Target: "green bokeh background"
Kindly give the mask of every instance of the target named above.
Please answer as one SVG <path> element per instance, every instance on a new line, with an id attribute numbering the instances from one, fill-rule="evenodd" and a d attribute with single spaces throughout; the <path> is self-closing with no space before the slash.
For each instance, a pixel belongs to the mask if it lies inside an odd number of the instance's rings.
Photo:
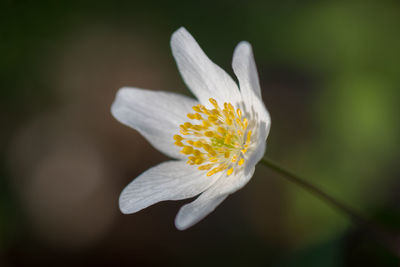
<path id="1" fill-rule="evenodd" d="M 230 65 L 233 49 L 240 40 L 247 40 L 252 44 L 261 81 L 264 101 L 272 117 L 271 133 L 268 139 L 267 156 L 274 158 L 365 215 L 396 231 L 400 222 L 399 137 L 400 63 L 400 3 L 395 1 L 145 1 L 17 1 L 8 0 L 0 2 L 0 123 L 0 265 L 9 266 L 182 266 L 397 266 L 398 260 L 381 245 L 366 235 L 364 230 L 302 189 L 290 184 L 261 165 L 249 185 L 231 197 L 200 224 L 185 232 L 178 232 L 171 223 L 182 202 L 159 204 L 135 215 L 125 216 L 118 213 L 118 195 L 126 183 L 148 168 L 166 159 L 135 132 L 120 125 L 110 117 L 109 108 L 118 88 L 125 85 L 190 94 L 181 81 L 169 48 L 169 37 L 179 26 L 185 26 L 193 35 L 211 59 L 232 74 Z M 38 193 L 44 200 L 31 208 L 25 195 L 32 176 L 44 155 L 57 150 L 61 142 L 71 136 L 92 142 L 90 150 L 102 159 L 107 172 L 102 174 L 105 182 L 114 185 L 107 188 L 108 200 L 99 194 L 97 198 L 73 204 L 103 214 L 101 200 L 110 205 L 109 224 L 86 239 L 84 232 L 78 239 L 81 224 L 59 227 L 62 220 L 40 205 L 58 200 L 47 198 L 58 184 L 44 185 Z M 71 205 L 68 216 L 78 221 L 86 216 L 86 212 L 75 214 Z M 72 140 L 72 156 L 80 151 Z M 87 225 L 96 224 L 97 219 L 84 220 Z M 62 177 L 69 168 L 66 160 Z M 57 176 L 58 166 L 51 173 Z"/>

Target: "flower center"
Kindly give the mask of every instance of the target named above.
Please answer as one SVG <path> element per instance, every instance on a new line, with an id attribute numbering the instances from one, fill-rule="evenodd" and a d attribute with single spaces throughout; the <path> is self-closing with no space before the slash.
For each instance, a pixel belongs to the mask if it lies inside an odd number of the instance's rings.
<path id="1" fill-rule="evenodd" d="M 199 123 L 194 125 L 190 122 L 186 122 L 180 126 L 180 135 L 174 135 L 175 145 L 182 147 L 181 153 L 189 156 L 187 163 L 191 165 L 199 165 L 198 170 L 207 170 L 207 177 L 222 171 L 227 170 L 227 176 L 231 175 L 236 167 L 242 165 L 245 161 L 244 156 L 249 146 L 252 132 L 248 128 L 248 119 L 243 117 L 242 111 L 238 108 L 236 111 L 231 103 L 224 103 L 222 110 L 215 99 L 211 98 L 209 100 L 215 109 L 208 109 L 204 106 L 200 104 L 192 107 L 196 113 L 188 113 L 186 117 Z"/>

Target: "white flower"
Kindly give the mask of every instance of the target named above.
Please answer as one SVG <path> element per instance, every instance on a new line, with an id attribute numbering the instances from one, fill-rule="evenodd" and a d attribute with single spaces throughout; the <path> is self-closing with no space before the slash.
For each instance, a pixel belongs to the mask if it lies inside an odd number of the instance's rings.
<path id="1" fill-rule="evenodd" d="M 119 203 L 121 211 L 126 214 L 134 213 L 160 201 L 186 199 L 201 194 L 197 199 L 181 208 L 175 219 L 175 224 L 178 229 L 182 230 L 194 225 L 214 210 L 227 196 L 243 187 L 252 177 L 256 164 L 264 155 L 266 139 L 270 128 L 270 117 L 262 101 L 258 76 L 250 43 L 240 42 L 234 52 L 232 66 L 239 82 L 240 88 L 227 73 L 208 58 L 191 35 L 183 28 L 179 28 L 171 37 L 172 52 L 184 81 L 195 96 L 197 100 L 178 94 L 134 88 L 120 88 L 111 109 L 113 116 L 122 123 L 136 129 L 156 148 L 165 154 L 175 159 L 160 164 L 144 172 L 130 183 L 121 193 Z"/>

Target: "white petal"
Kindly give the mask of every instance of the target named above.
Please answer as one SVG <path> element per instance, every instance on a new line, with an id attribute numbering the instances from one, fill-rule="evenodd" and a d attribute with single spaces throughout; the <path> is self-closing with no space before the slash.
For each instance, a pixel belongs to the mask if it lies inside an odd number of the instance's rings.
<path id="1" fill-rule="evenodd" d="M 126 214 L 133 213 L 145 208 L 158 202 L 168 200 L 178 200 L 193 197 L 199 194 L 211 186 L 215 182 L 218 177 L 207 177 L 204 172 L 197 171 L 195 167 L 187 164 L 183 161 L 169 161 L 160 164 L 144 172 L 130 183 L 122 192 L 119 199 L 120 210 Z"/>
<path id="2" fill-rule="evenodd" d="M 188 120 L 186 114 L 192 111 L 191 107 L 198 104 L 196 100 L 178 94 L 165 92 L 146 90 L 134 88 L 121 88 L 118 92 L 115 100 L 111 107 L 111 111 L 114 117 L 122 123 L 133 128 L 142 134 L 154 147 L 170 157 L 181 159 L 187 158 L 179 152 L 180 148 L 174 145 L 173 135 L 179 133 L 179 125 Z"/>
<path id="3" fill-rule="evenodd" d="M 226 199 L 228 195 L 224 195 L 211 198 L 206 198 L 203 192 L 203 194 L 199 196 L 196 200 L 188 204 L 183 206 L 180 210 L 175 220 L 175 225 L 177 229 L 181 230 L 185 230 L 190 227 L 194 225 L 200 221 L 213 211 L 214 211 L 216 207 Z"/>
<path id="4" fill-rule="evenodd" d="M 270 129 L 268 129 L 262 125 L 259 130 L 257 140 L 255 144 L 252 152 L 246 159 L 244 171 L 246 173 L 254 171 L 255 166 L 265 154 L 266 146 L 266 140 L 268 132 L 266 132 Z"/>
<path id="5" fill-rule="evenodd" d="M 271 125 L 271 120 L 270 116 L 263 103 L 262 100 L 255 96 L 254 92 L 249 91 L 249 95 L 251 100 L 250 104 L 249 102 L 245 103 L 245 110 L 251 114 L 250 116 L 255 123 L 255 128 L 252 129 L 253 133 L 251 137 L 252 142 L 249 148 L 249 155 L 246 154 L 246 159 L 245 172 L 247 172 L 253 168 L 264 155 L 266 146 L 266 140 L 269 134 L 270 129 Z"/>
<path id="6" fill-rule="evenodd" d="M 248 97 L 248 91 L 253 91 L 258 98 L 261 98 L 261 92 L 257 70 L 253 54 L 251 45 L 246 41 L 242 41 L 236 46 L 233 57 L 232 66 L 233 70 L 239 81 L 240 88 L 242 95 Z"/>
<path id="7" fill-rule="evenodd" d="M 261 93 L 258 75 L 256 66 L 253 54 L 251 45 L 246 41 L 242 41 L 236 46 L 233 57 L 232 66 L 234 72 L 238 79 L 240 87 L 240 91 L 245 105 L 249 112 L 253 111 L 258 114 L 258 119 L 264 122 L 263 126 L 266 128 L 266 133 L 264 142 L 268 134 L 271 122 L 269 114 L 265 107 L 261 97 Z M 262 136 L 264 133 L 261 133 Z"/>
<path id="8" fill-rule="evenodd" d="M 229 75 L 222 69 L 210 60 L 203 51 L 195 40 L 185 28 L 180 28 L 171 36 L 171 46 L 173 54 L 183 79 L 189 88 L 202 104 L 208 105 L 209 101 L 209 98 L 213 97 L 221 104 L 228 102 L 235 104 L 241 101 L 241 97 L 237 85 Z"/>
<path id="9" fill-rule="evenodd" d="M 219 179 L 207 190 L 200 195 L 197 199 L 190 203 L 183 206 L 178 213 L 176 217 L 175 222 L 176 227 L 180 230 L 184 230 L 192 226 L 201 220 L 209 214 L 230 194 L 238 190 L 244 186 L 249 181 L 252 176 L 254 172 L 254 168 L 247 173 L 241 172 L 235 175 L 228 176 L 224 176 Z"/>

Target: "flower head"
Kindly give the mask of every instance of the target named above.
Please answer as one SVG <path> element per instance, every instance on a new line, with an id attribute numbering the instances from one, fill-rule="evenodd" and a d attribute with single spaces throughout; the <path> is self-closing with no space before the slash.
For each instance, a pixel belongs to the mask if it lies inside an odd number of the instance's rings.
<path id="1" fill-rule="evenodd" d="M 235 169 L 243 165 L 245 161 L 245 155 L 251 143 L 251 135 L 252 131 L 248 129 L 248 118 L 243 118 L 241 108 L 234 109 L 231 103 L 224 102 L 224 109 L 220 108 L 216 100 L 210 97 L 210 102 L 214 108 L 208 109 L 200 103 L 192 108 L 196 113 L 188 113 L 187 117 L 192 120 L 200 121 L 202 123 L 196 124 L 186 122 L 180 126 L 180 132 L 182 135 L 174 135 L 175 145 L 182 147 L 181 154 L 189 155 L 187 163 L 191 165 L 199 165 L 198 170 L 203 171 L 208 169 L 207 176 L 211 176 L 227 169 L 226 175 L 230 176 Z"/>
<path id="2" fill-rule="evenodd" d="M 265 150 L 265 143 L 270 127 L 270 117 L 261 99 L 261 92 L 256 68 L 250 44 L 246 42 L 239 43 L 234 52 L 232 67 L 238 79 L 240 88 L 227 73 L 208 58 L 191 35 L 184 28 L 180 28 L 172 35 L 171 42 L 172 51 L 183 79 L 197 100 L 178 94 L 130 88 L 120 88 L 111 109 L 115 118 L 138 131 L 156 148 L 165 154 L 175 159 L 160 164 L 146 171 L 136 178 L 122 191 L 119 202 L 121 211 L 126 214 L 136 212 L 160 201 L 185 199 L 201 194 L 197 199 L 181 208 L 175 220 L 176 227 L 181 230 L 192 226 L 213 211 L 227 196 L 243 187 L 253 175 L 256 163 L 262 158 Z"/>

